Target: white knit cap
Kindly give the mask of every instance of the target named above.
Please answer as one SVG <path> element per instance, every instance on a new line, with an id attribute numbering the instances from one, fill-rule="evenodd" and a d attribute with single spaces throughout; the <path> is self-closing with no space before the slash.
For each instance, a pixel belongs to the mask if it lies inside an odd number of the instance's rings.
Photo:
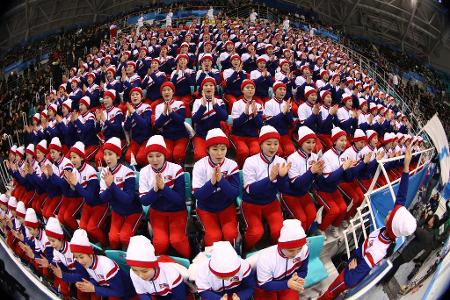
<path id="1" fill-rule="evenodd" d="M 208 131 L 206 136 L 205 143 L 206 149 L 213 145 L 221 144 L 225 144 L 228 148 L 229 146 L 229 140 L 228 138 L 222 130 L 221 128 L 213 128 Z"/>
<path id="2" fill-rule="evenodd" d="M 46 154 L 48 153 L 47 143 L 48 142 L 44 139 L 40 141 L 37 145 L 35 149 L 36 151 L 38 150 L 43 153 Z"/>
<path id="3" fill-rule="evenodd" d="M 392 233 L 396 237 L 404 236 L 408 236 L 415 232 L 417 225 L 416 219 L 414 217 L 408 210 L 407 208 L 401 205 L 396 205 L 393 210 L 392 210 L 386 225 L 387 233 L 393 239 Z"/>
<path id="4" fill-rule="evenodd" d="M 62 152 L 62 145 L 60 139 L 57 137 L 53 137 L 51 141 L 49 146 L 49 150 L 53 149 L 54 150 L 61 152 Z"/>
<path id="5" fill-rule="evenodd" d="M 10 149 L 10 153 L 16 155 L 17 145 L 13 145 Z"/>
<path id="6" fill-rule="evenodd" d="M 332 130 L 331 134 L 331 138 L 333 143 L 340 137 L 342 136 L 346 136 L 346 132 L 339 127 L 334 127 Z"/>
<path id="7" fill-rule="evenodd" d="M 56 115 L 57 111 L 57 105 L 53 103 L 48 106 L 48 111 L 53 110 Z"/>
<path id="8" fill-rule="evenodd" d="M 400 140 L 404 138 L 404 134 L 400 132 L 399 131 L 396 135 L 397 139 Z"/>
<path id="9" fill-rule="evenodd" d="M 7 205 L 8 203 L 8 198 L 6 194 L 1 194 L 0 197 L 0 202 L 3 204 Z"/>
<path id="10" fill-rule="evenodd" d="M 84 96 L 80 99 L 79 104 L 83 104 L 82 103 L 88 108 L 89 108 L 90 104 L 91 101 L 89 96 Z"/>
<path id="11" fill-rule="evenodd" d="M 23 201 L 19 201 L 18 203 L 17 201 L 16 211 L 16 215 L 20 217 L 24 218 L 26 213 L 26 209 L 25 205 Z"/>
<path id="12" fill-rule="evenodd" d="M 69 153 L 75 153 L 81 157 L 83 160 L 85 157 L 85 145 L 80 141 L 78 141 L 70 148 Z"/>
<path id="13" fill-rule="evenodd" d="M 240 270 L 241 264 L 241 258 L 237 254 L 232 246 L 229 241 L 219 241 L 213 243 L 210 261 L 209 262 L 209 268 L 212 273 L 218 277 L 224 278 L 233 276 Z"/>
<path id="14" fill-rule="evenodd" d="M 305 126 L 300 126 L 298 130 L 298 143 L 300 146 L 307 140 L 312 138 L 316 138 L 316 135 L 309 127 Z"/>
<path id="15" fill-rule="evenodd" d="M 62 106 L 64 106 L 70 111 L 72 107 L 72 100 L 70 99 L 65 100 L 62 104 Z"/>
<path id="16" fill-rule="evenodd" d="M 166 158 L 168 155 L 166 144 L 162 135 L 153 135 L 147 142 L 145 150 L 146 155 L 151 152 L 157 152 L 162 153 Z"/>
<path id="17" fill-rule="evenodd" d="M 137 235 L 130 238 L 130 239 L 126 255 L 126 260 L 128 265 L 131 266 L 147 268 L 154 268 L 158 266 L 157 259 L 155 255 L 155 251 L 154 247 L 151 242 L 147 237 L 141 235 Z"/>
<path id="18" fill-rule="evenodd" d="M 342 102 L 345 104 L 348 100 L 352 100 L 352 95 L 348 93 L 344 93 L 342 96 Z"/>
<path id="19" fill-rule="evenodd" d="M 378 109 L 377 105 L 375 103 L 371 102 L 369 106 L 370 108 L 370 110 L 374 110 Z"/>
<path id="20" fill-rule="evenodd" d="M 32 156 L 36 155 L 35 154 L 35 148 L 34 144 L 29 144 L 26 148 L 25 152 L 26 154 L 30 154 Z"/>
<path id="21" fill-rule="evenodd" d="M 24 222 L 24 224 L 25 226 L 35 228 L 39 227 L 39 223 L 35 210 L 32 208 L 28 208 L 26 211 Z"/>
<path id="22" fill-rule="evenodd" d="M 308 96 L 314 93 L 315 93 L 317 94 L 317 90 L 314 88 L 310 86 L 305 86 L 304 95 L 305 101 L 308 97 Z"/>
<path id="23" fill-rule="evenodd" d="M 103 150 L 109 150 L 115 153 L 120 157 L 122 153 L 122 146 L 121 141 L 120 139 L 116 137 L 113 137 L 106 141 L 106 142 L 103 146 Z"/>
<path id="24" fill-rule="evenodd" d="M 353 139 L 351 140 L 354 142 L 362 141 L 366 141 L 367 139 L 366 135 L 363 130 L 359 129 L 356 129 L 354 135 Z"/>
<path id="25" fill-rule="evenodd" d="M 383 140 L 383 144 L 387 144 L 393 142 L 395 137 L 395 134 L 386 132 L 384 135 Z"/>
<path id="26" fill-rule="evenodd" d="M 23 156 L 25 154 L 25 150 L 23 146 L 19 146 L 18 148 L 17 146 L 16 153 L 18 155 Z"/>
<path id="27" fill-rule="evenodd" d="M 331 96 L 331 94 L 330 90 L 323 90 L 321 91 L 320 92 L 320 97 L 323 101 L 324 99 L 327 95 L 329 95 Z"/>
<path id="28" fill-rule="evenodd" d="M 11 196 L 8 201 L 8 208 L 14 210 L 16 210 L 17 206 L 17 199 L 13 196 Z"/>
<path id="29" fill-rule="evenodd" d="M 370 141 L 373 137 L 378 136 L 377 132 L 373 130 L 370 129 L 366 131 L 366 135 L 368 140 Z"/>
<path id="30" fill-rule="evenodd" d="M 259 135 L 259 144 L 263 143 L 265 140 L 274 138 L 280 140 L 280 136 L 278 132 L 273 126 L 269 125 L 264 125 L 261 129 Z"/>
<path id="31" fill-rule="evenodd" d="M 297 219 L 287 219 L 283 221 L 283 227 L 281 228 L 280 235 L 278 239 L 278 247 L 285 249 L 290 249 L 303 247 L 306 243 L 306 235 L 304 230 L 301 224 L 301 221 Z"/>
<path id="32" fill-rule="evenodd" d="M 32 117 L 32 120 L 36 120 L 34 121 L 38 122 L 40 121 L 40 114 L 39 113 L 35 113 Z"/>
<path id="33" fill-rule="evenodd" d="M 90 244 L 87 234 L 87 232 L 83 229 L 77 229 L 73 234 L 72 238 L 70 242 L 70 248 L 72 253 L 79 253 L 92 254 L 94 253 L 93 249 Z"/>
<path id="34" fill-rule="evenodd" d="M 64 238 L 64 234 L 60 223 L 58 219 L 54 217 L 50 217 L 48 220 L 45 228 L 46 234 L 49 237 L 55 238 L 60 240 Z"/>

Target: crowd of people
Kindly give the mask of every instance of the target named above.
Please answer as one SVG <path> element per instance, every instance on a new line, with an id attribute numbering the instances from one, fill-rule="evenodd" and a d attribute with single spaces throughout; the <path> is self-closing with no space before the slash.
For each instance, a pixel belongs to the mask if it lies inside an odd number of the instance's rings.
<path id="1" fill-rule="evenodd" d="M 35 109 L 28 126 L 14 125 L 25 134 L 21 144 L 8 148 L 6 168 L 14 181 L 12 190 L 0 197 L 2 229 L 12 250 L 38 273 L 52 281 L 56 289 L 67 299 L 75 289 L 79 300 L 87 297 L 132 298 L 137 294 L 143 299 L 155 298 L 189 299 L 191 291 L 184 282 L 192 281 L 203 299 L 296 299 L 304 289 L 308 260 L 307 235 L 321 234 L 330 239 L 337 238 L 354 215 L 372 181 L 378 160 L 404 155 L 406 159 L 385 164 L 390 180 L 402 177 L 396 207 L 387 219 L 386 227 L 371 234 L 368 239 L 382 240 L 384 244 L 371 243 L 364 252 L 356 251 L 349 264 L 322 298 L 331 299 L 346 288 L 354 286 L 387 254 L 387 248 L 397 237 L 410 235 L 415 229 L 415 220 L 403 206 L 410 169 L 418 165 L 418 157 L 411 154 L 424 148 L 423 138 L 410 134 L 411 125 L 396 105 L 394 98 L 379 89 L 375 81 L 330 40 L 273 22 L 258 20 L 230 19 L 193 21 L 189 25 L 169 26 L 148 25 L 119 33 L 111 24 L 83 30 L 86 39 L 72 36 L 59 53 L 52 56 L 56 64 L 44 70 L 30 89 L 27 75 L 17 78 L 17 90 L 24 104 L 21 111 Z M 185 270 L 165 256 L 171 254 L 192 259 L 196 254 L 185 231 L 193 210 L 202 229 L 201 248 L 208 254 Z M 107 257 L 95 254 L 91 242 L 105 248 L 127 250 L 126 259 L 132 270 L 129 276 Z M 58 87 L 39 99 L 32 93 L 51 84 L 45 75 L 65 64 L 69 71 L 53 81 Z M 265 251 L 252 266 L 240 256 L 255 250 Z M 192 179 L 193 207 L 186 206 L 186 177 Z M 144 235 L 134 235 L 144 219 L 152 230 Z M 192 153 L 195 164 L 187 177 L 187 153 Z M 386 180 L 380 176 L 376 186 L 385 186 Z M 242 234 L 243 254 L 237 241 Z M 317 219 L 317 210 L 323 206 L 322 216 Z M 267 226 L 269 239 L 263 242 Z"/>

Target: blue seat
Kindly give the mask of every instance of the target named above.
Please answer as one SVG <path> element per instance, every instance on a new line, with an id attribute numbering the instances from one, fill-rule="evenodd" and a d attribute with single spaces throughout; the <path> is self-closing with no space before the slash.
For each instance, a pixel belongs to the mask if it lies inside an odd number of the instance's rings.
<path id="1" fill-rule="evenodd" d="M 135 179 L 136 190 L 138 191 L 139 189 L 139 183 L 140 173 L 138 171 L 134 171 Z"/>
<path id="2" fill-rule="evenodd" d="M 238 207 L 240 207 L 242 202 L 243 192 L 243 174 L 242 170 L 239 170 L 240 185 L 239 186 L 239 194 L 237 198 L 236 199 Z"/>
<path id="3" fill-rule="evenodd" d="M 189 217 L 191 213 L 192 196 L 191 183 L 191 177 L 189 172 L 184 172 L 185 188 L 185 198 L 188 214 Z"/>
<path id="4" fill-rule="evenodd" d="M 230 125 L 234 124 L 233 123 L 233 117 L 232 119 L 231 115 L 229 115 L 227 120 L 227 124 Z"/>
<path id="5" fill-rule="evenodd" d="M 320 282 L 329 276 L 323 263 L 320 259 L 320 254 L 323 247 L 324 241 L 324 235 L 319 235 L 317 236 L 307 237 L 307 243 L 309 251 L 308 274 L 305 280 L 305 288 L 310 287 Z"/>
<path id="6" fill-rule="evenodd" d="M 245 257 L 246 259 L 258 253 L 260 251 L 253 251 L 255 252 L 251 252 L 247 253 Z"/>
<path id="7" fill-rule="evenodd" d="M 188 259 L 180 257 L 174 256 L 170 256 L 170 258 L 171 258 L 186 268 L 189 268 L 190 264 L 190 261 Z"/>
<path id="8" fill-rule="evenodd" d="M 93 243 L 90 243 L 90 244 L 95 251 L 101 253 L 103 253 L 103 248 L 100 246 Z"/>
<path id="9" fill-rule="evenodd" d="M 393 265 L 389 259 L 384 259 L 380 265 L 375 266 L 365 278 L 357 285 L 353 288 L 347 291 L 345 298 L 358 299 L 365 299 L 364 295 L 371 289 L 391 270 Z"/>
<path id="10" fill-rule="evenodd" d="M 185 122 L 192 126 L 192 119 L 190 118 L 185 118 Z"/>
<path id="11" fill-rule="evenodd" d="M 116 262 L 121 269 L 126 272 L 129 273 L 130 267 L 127 265 L 126 260 L 126 252 L 121 250 L 106 250 L 105 252 L 106 256 Z"/>

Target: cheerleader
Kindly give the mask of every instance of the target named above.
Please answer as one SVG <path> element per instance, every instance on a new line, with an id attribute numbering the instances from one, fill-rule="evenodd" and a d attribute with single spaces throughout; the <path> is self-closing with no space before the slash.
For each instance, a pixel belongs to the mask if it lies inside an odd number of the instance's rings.
<path id="1" fill-rule="evenodd" d="M 220 128 L 216 128 L 208 131 L 205 144 L 208 155 L 195 163 L 192 172 L 192 182 L 193 194 L 197 202 L 196 207 L 196 211 L 203 226 L 205 232 L 204 241 L 205 247 L 210 247 L 215 242 L 224 240 L 234 244 L 238 235 L 238 226 L 237 222 L 235 200 L 239 193 L 240 180 L 239 177 L 239 169 L 236 162 L 225 157 L 229 146 L 229 140 Z"/>
<path id="2" fill-rule="evenodd" d="M 287 158 L 287 162 L 292 165 L 288 173 L 289 179 L 289 189 L 281 195 L 282 202 L 293 218 L 299 219 L 301 221 L 303 228 L 307 231 L 313 223 L 316 217 L 316 208 L 313 200 L 309 192 L 315 178 L 322 173 L 324 166 L 324 162 L 319 159 L 318 155 L 313 152 L 316 142 L 316 134 L 306 126 L 301 126 L 298 131 L 298 144 L 300 147 L 297 151 L 293 153 Z"/>
<path id="3" fill-rule="evenodd" d="M 119 138 L 113 137 L 106 142 L 103 147 L 104 157 L 107 167 L 103 168 L 101 173 L 100 190 L 99 198 L 101 203 L 109 203 L 112 209 L 111 218 L 111 224 L 109 232 L 109 244 L 111 249 L 116 249 L 125 248 L 128 244 L 130 237 L 133 236 L 137 228 L 142 217 L 142 207 L 139 202 L 135 191 L 136 187 L 134 172 L 130 169 L 119 162 L 122 152 L 121 142 Z"/>
<path id="4" fill-rule="evenodd" d="M 153 232 L 153 244 L 158 255 L 167 254 L 170 245 L 183 257 L 190 257 L 190 251 L 189 242 L 186 235 L 187 219 L 188 217 L 186 207 L 184 173 L 182 167 L 176 164 L 166 161 L 167 151 L 163 137 L 160 135 L 155 135 L 150 138 L 146 146 L 146 152 L 148 165 L 141 169 L 139 183 L 139 195 L 141 203 L 146 206 L 151 205 L 149 213 L 149 219 Z"/>
<path id="5" fill-rule="evenodd" d="M 247 227 L 244 238 L 245 247 L 246 251 L 252 249 L 262 237 L 264 233 L 263 220 L 269 225 L 270 233 L 272 242 L 276 242 L 282 225 L 283 217 L 279 201 L 277 199 L 277 193 L 285 190 L 287 183 L 287 174 L 291 167 L 291 163 L 287 163 L 284 159 L 276 155 L 278 151 L 279 141 L 279 134 L 276 129 L 269 125 L 265 125 L 261 129 L 258 140 L 261 152 L 246 159 L 243 168 L 244 190 L 242 206 L 242 213 L 246 223 Z"/>

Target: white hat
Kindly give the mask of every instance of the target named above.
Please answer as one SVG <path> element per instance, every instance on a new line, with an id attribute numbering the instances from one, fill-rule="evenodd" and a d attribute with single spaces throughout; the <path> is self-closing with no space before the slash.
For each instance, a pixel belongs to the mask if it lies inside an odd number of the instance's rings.
<path id="1" fill-rule="evenodd" d="M 48 106 L 48 111 L 53 110 L 56 115 L 57 111 L 57 105 L 53 103 Z"/>
<path id="2" fill-rule="evenodd" d="M 36 155 L 35 154 L 35 148 L 34 144 L 29 144 L 26 148 L 25 152 L 26 154 L 30 154 L 32 156 Z"/>
<path id="3" fill-rule="evenodd" d="M 386 228 L 387 234 L 391 239 L 402 236 L 408 236 L 415 232 L 417 225 L 416 219 L 414 217 L 408 210 L 407 208 L 401 205 L 396 205 L 391 212 L 387 221 Z"/>
<path id="4" fill-rule="evenodd" d="M 61 152 L 62 152 L 62 145 L 60 139 L 57 137 L 53 137 L 51 141 L 49 146 L 49 150 L 53 149 L 54 150 Z"/>
<path id="5" fill-rule="evenodd" d="M 400 132 L 399 131 L 396 135 L 397 139 L 400 140 L 404 138 L 404 134 Z"/>
<path id="6" fill-rule="evenodd" d="M 40 120 L 40 114 L 39 113 L 35 113 L 32 117 L 32 121 L 33 120 L 37 122 L 41 121 Z"/>
<path id="7" fill-rule="evenodd" d="M 287 219 L 283 221 L 283 227 L 281 228 L 280 235 L 278 239 L 278 247 L 285 249 L 290 249 L 303 247 L 306 243 L 306 235 L 304 230 L 301 224 L 301 221 L 297 219 Z"/>
<path id="8" fill-rule="evenodd" d="M 241 264 L 241 258 L 237 254 L 232 246 L 229 241 L 219 241 L 213 243 L 210 261 L 209 262 L 209 268 L 212 273 L 218 277 L 224 278 L 234 276 L 240 270 Z"/>
<path id="9" fill-rule="evenodd" d="M 89 108 L 90 104 L 91 101 L 89 96 L 84 96 L 79 100 L 79 104 L 83 104 L 82 103 L 88 108 Z"/>
<path id="10" fill-rule="evenodd" d="M 331 95 L 331 91 L 329 90 L 324 90 L 320 91 L 320 99 L 324 100 L 324 98 L 328 95 L 332 96 Z"/>
<path id="11" fill-rule="evenodd" d="M 20 217 L 24 218 L 26 213 L 26 209 L 25 205 L 23 201 L 18 201 L 20 202 L 17 202 L 16 210 L 16 214 L 19 218 Z"/>
<path id="12" fill-rule="evenodd" d="M 36 152 L 38 150 L 43 153 L 46 154 L 48 153 L 47 143 L 48 142 L 44 139 L 40 141 L 35 148 Z"/>
<path id="13" fill-rule="evenodd" d="M 317 93 L 317 90 L 314 88 L 310 86 L 305 86 L 304 94 L 304 98 L 307 99 L 309 95 L 313 94 L 314 93 L 318 94 Z"/>
<path id="14" fill-rule="evenodd" d="M 369 141 L 376 136 L 378 136 L 378 133 L 375 131 L 370 129 L 366 131 L 366 134 L 367 138 Z"/>
<path id="15" fill-rule="evenodd" d="M 368 100 L 364 98 L 359 98 L 359 106 L 362 107 L 363 105 L 368 103 Z"/>
<path id="16" fill-rule="evenodd" d="M 130 238 L 129 244 L 127 249 L 126 258 L 127 264 L 130 266 L 140 267 L 147 268 L 154 268 L 158 266 L 157 259 L 155 255 L 155 251 L 154 247 L 151 242 L 147 237 L 140 235 L 134 236 Z"/>
<path id="17" fill-rule="evenodd" d="M 378 108 L 376 104 L 372 102 L 369 104 L 370 111 L 371 110 L 372 111 L 373 110 L 377 110 Z"/>
<path id="18" fill-rule="evenodd" d="M 17 146 L 16 153 L 17 155 L 22 156 L 25 154 L 25 150 L 23 146 L 19 146 L 18 148 Z"/>
<path id="19" fill-rule="evenodd" d="M 41 116 L 42 117 L 47 118 L 48 116 L 48 112 L 45 108 L 44 110 L 42 110 L 40 114 Z"/>
<path id="20" fill-rule="evenodd" d="M 145 150 L 146 155 L 151 152 L 157 152 L 162 153 L 166 158 L 168 155 L 167 148 L 163 136 L 159 135 L 153 135 L 147 142 Z"/>
<path id="21" fill-rule="evenodd" d="M 208 148 L 213 145 L 221 144 L 225 144 L 228 148 L 229 146 L 229 140 L 223 131 L 219 128 L 213 128 L 208 131 L 206 136 L 205 143 L 206 148 Z"/>
<path id="22" fill-rule="evenodd" d="M 105 150 L 109 150 L 115 153 L 120 157 L 122 153 L 122 148 L 121 141 L 120 139 L 116 137 L 112 137 L 104 143 L 103 147 L 103 151 Z"/>
<path id="23" fill-rule="evenodd" d="M 85 145 L 80 141 L 78 141 L 70 148 L 69 153 L 71 153 L 72 152 L 77 154 L 78 155 L 83 159 L 85 158 Z"/>
<path id="24" fill-rule="evenodd" d="M 64 106 L 70 111 L 72 107 L 72 100 L 70 99 L 65 100 L 62 104 L 62 106 Z"/>
<path id="25" fill-rule="evenodd" d="M 312 138 L 316 138 L 316 135 L 309 127 L 305 126 L 300 126 L 298 130 L 298 143 L 300 146 L 307 140 Z"/>
<path id="26" fill-rule="evenodd" d="M 115 100 L 116 96 L 116 91 L 113 89 L 109 89 L 105 91 L 103 95 L 103 97 L 109 96 L 113 101 Z"/>
<path id="27" fill-rule="evenodd" d="M 13 145 L 10 149 L 10 153 L 14 154 L 15 155 L 16 155 L 17 145 Z"/>
<path id="28" fill-rule="evenodd" d="M 273 126 L 269 125 L 263 125 L 261 129 L 259 135 L 259 141 L 258 139 L 259 145 L 268 139 L 272 139 L 272 138 L 280 140 L 280 136 L 278 132 Z"/>
<path id="29" fill-rule="evenodd" d="M 356 129 L 354 133 L 354 136 L 352 140 L 354 142 L 363 141 L 367 141 L 367 139 L 366 135 L 363 130 L 360 129 Z"/>
<path id="30" fill-rule="evenodd" d="M 348 100 L 352 100 L 352 95 L 348 93 L 344 93 L 343 95 L 342 93 L 342 102 L 345 104 Z"/>
<path id="31" fill-rule="evenodd" d="M 3 204 L 7 205 L 8 203 L 8 198 L 6 194 L 1 194 L 0 197 L 0 202 Z"/>
<path id="32" fill-rule="evenodd" d="M 84 229 L 77 229 L 73 234 L 72 238 L 70 242 L 70 249 L 72 253 L 77 253 L 94 254 L 93 248 L 91 246 L 88 238 L 87 233 Z"/>
<path id="33" fill-rule="evenodd" d="M 32 208 L 28 208 L 26 211 L 24 223 L 25 226 L 34 228 L 38 228 L 40 223 L 39 224 L 35 210 Z"/>
<path id="34" fill-rule="evenodd" d="M 395 134 L 386 132 L 384 135 L 383 140 L 383 144 L 387 144 L 393 142 L 395 137 Z"/>
<path id="35" fill-rule="evenodd" d="M 332 130 L 331 137 L 333 144 L 339 137 L 343 136 L 346 136 L 346 132 L 344 131 L 339 127 L 335 127 Z"/>
<path id="36" fill-rule="evenodd" d="M 60 240 L 64 238 L 64 234 L 60 223 L 58 219 L 54 217 L 50 217 L 48 220 L 45 228 L 46 234 L 49 237 L 55 238 Z"/>
<path id="37" fill-rule="evenodd" d="M 11 196 L 8 201 L 8 208 L 11 210 L 15 211 L 17 207 L 17 199 L 13 196 Z"/>

